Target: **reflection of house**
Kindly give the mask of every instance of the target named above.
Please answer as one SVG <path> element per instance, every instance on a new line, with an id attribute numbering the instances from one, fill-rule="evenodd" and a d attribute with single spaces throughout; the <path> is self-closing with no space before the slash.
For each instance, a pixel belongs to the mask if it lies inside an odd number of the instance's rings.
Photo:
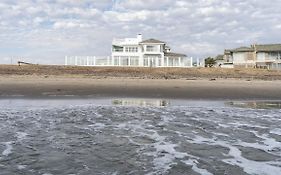
<path id="1" fill-rule="evenodd" d="M 233 62 L 234 67 L 263 67 L 271 69 L 281 69 L 281 44 L 270 44 L 266 45 L 253 45 L 250 47 L 242 47 L 230 50 L 225 50 L 224 56 L 224 60 L 226 60 L 229 62 Z"/>
<path id="2" fill-rule="evenodd" d="M 184 54 L 175 53 L 171 52 L 171 48 L 167 46 L 165 42 L 154 39 L 143 40 L 141 33 L 135 38 L 114 39 L 112 42 L 112 47 L 111 56 L 100 57 L 90 56 L 65 56 L 65 65 L 91 66 L 119 66 L 142 67 L 192 67 L 192 58 L 189 58 Z"/>
<path id="3" fill-rule="evenodd" d="M 164 107 L 169 106 L 169 102 L 165 100 L 161 100 L 147 99 L 121 99 L 119 100 L 113 100 L 112 103 L 113 105 L 130 106 L 141 106 L 146 107 L 150 106 L 159 107 Z"/>
<path id="4" fill-rule="evenodd" d="M 167 46 L 165 42 L 154 39 L 143 40 L 140 34 L 136 38 L 114 39 L 112 43 L 112 65 L 117 66 L 130 66 L 153 67 L 192 67 L 192 60 L 183 54 L 176 53 L 172 53 L 170 47 Z"/>

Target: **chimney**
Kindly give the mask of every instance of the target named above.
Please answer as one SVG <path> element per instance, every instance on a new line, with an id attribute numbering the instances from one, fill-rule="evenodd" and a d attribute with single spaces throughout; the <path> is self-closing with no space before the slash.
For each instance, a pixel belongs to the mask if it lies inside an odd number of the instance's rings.
<path id="1" fill-rule="evenodd" d="M 142 40 L 142 34 L 138 34 L 137 37 L 138 41 L 141 42 Z"/>

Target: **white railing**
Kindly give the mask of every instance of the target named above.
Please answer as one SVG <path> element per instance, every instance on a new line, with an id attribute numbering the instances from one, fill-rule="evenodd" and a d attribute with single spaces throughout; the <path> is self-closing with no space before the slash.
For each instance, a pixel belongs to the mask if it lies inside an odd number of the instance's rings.
<path id="1" fill-rule="evenodd" d="M 134 45 L 139 43 L 140 41 L 136 38 L 126 38 L 124 39 L 113 39 L 112 44 L 113 45 L 120 45 L 129 44 L 133 44 Z"/>
<path id="2" fill-rule="evenodd" d="M 65 65 L 82 66 L 112 66 L 112 64 L 111 60 L 112 60 L 110 56 L 65 56 Z"/>
<path id="3" fill-rule="evenodd" d="M 113 59 L 109 56 L 65 56 L 65 65 L 80 66 L 121 66 L 142 67 L 192 67 L 193 65 L 193 61 L 192 57 L 183 57 L 173 58 L 165 57 L 164 59 L 158 58 L 148 57 L 143 60 L 134 60 L 135 63 L 138 63 L 136 64 L 132 64 L 133 59 L 129 56 L 126 57 L 127 60 L 125 65 L 122 61 L 122 56 L 114 56 L 118 58 Z"/>
<path id="4" fill-rule="evenodd" d="M 173 58 L 165 57 L 164 61 L 163 65 L 164 63 L 163 67 L 193 67 L 193 58 L 191 57 L 183 57 Z"/>

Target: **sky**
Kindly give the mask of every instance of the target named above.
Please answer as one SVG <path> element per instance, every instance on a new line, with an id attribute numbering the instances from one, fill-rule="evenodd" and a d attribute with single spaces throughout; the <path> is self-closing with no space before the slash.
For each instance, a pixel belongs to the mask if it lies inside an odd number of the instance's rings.
<path id="1" fill-rule="evenodd" d="M 260 44 L 281 43 L 281 0 L 272 0 L 268 1 L 262 0 L 151 0 L 0 0 L 0 64 L 6 64 L 13 63 L 19 60 L 42 64 L 63 64 L 65 55 L 73 56 L 77 55 L 82 56 L 106 56 L 111 54 L 111 43 L 113 38 L 135 37 L 137 34 L 142 33 L 144 39 L 154 38 L 164 41 L 176 52 L 183 53 L 194 58 L 204 58 L 208 56 L 215 56 L 223 53 L 224 49 L 246 46 L 256 43 Z"/>

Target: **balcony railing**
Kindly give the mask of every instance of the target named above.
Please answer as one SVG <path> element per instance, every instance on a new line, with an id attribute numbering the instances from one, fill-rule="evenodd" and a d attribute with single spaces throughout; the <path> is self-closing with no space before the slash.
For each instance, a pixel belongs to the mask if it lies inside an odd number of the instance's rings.
<path id="1" fill-rule="evenodd" d="M 114 39 L 112 42 L 113 45 L 120 45 L 129 44 L 133 44 L 134 45 L 139 43 L 139 40 L 135 38 L 126 38 L 124 39 Z"/>

